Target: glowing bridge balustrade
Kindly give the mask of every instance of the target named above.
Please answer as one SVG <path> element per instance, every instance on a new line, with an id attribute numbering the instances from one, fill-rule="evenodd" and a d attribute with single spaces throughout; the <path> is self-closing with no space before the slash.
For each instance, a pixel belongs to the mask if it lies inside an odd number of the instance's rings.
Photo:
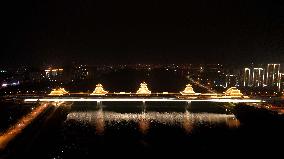
<path id="1" fill-rule="evenodd" d="M 65 97 L 67 98 L 50 98 L 30 99 L 26 99 L 23 101 L 28 102 L 39 102 L 37 101 L 44 102 L 74 102 L 78 101 L 89 102 L 217 102 L 236 103 L 256 103 L 263 102 L 265 101 L 254 99 L 190 99 L 192 100 L 185 99 L 165 98 L 69 98 Z"/>

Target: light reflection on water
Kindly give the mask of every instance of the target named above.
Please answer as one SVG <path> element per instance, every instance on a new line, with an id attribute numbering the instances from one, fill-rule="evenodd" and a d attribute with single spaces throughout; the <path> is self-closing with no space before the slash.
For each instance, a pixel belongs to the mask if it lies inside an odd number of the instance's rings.
<path id="1" fill-rule="evenodd" d="M 176 126 L 181 128 L 186 132 L 184 133 L 190 134 L 195 127 L 204 126 L 210 127 L 214 127 L 220 125 L 224 125 L 229 128 L 235 128 L 239 127 L 240 123 L 233 114 L 229 114 L 203 113 L 193 113 L 189 111 L 181 112 L 152 112 L 130 113 L 121 113 L 110 111 L 104 111 L 101 109 L 94 111 L 73 112 L 69 113 L 65 122 L 71 121 L 75 121 L 82 124 L 87 124 L 95 127 L 97 134 L 103 135 L 106 130 L 108 126 L 113 126 L 122 123 L 128 123 L 132 122 L 137 123 L 139 131 L 143 134 L 145 134 L 150 131 L 152 123 L 156 123 L 166 125 L 172 127 Z"/>
<path id="2" fill-rule="evenodd" d="M 78 155 L 81 159 L 82 154 L 91 158 L 95 158 L 98 153 L 107 154 L 111 152 L 118 154 L 126 150 L 135 152 L 156 153 L 164 153 L 165 149 L 178 152 L 185 150 L 189 150 L 196 152 L 204 150 L 204 147 L 209 149 L 212 145 L 216 147 L 219 143 L 222 145 L 228 142 L 228 138 L 235 133 L 234 129 L 239 130 L 240 123 L 232 113 L 224 111 L 224 104 L 193 103 L 191 106 L 173 103 L 153 103 L 146 105 L 139 105 L 139 103 L 118 103 L 107 103 L 107 105 L 94 105 L 94 103 L 74 103 L 68 113 L 62 128 L 62 136 L 59 137 L 63 139 L 56 149 L 61 151 L 52 152 L 50 156 L 59 156 L 63 158 L 65 155 L 70 156 Z"/>

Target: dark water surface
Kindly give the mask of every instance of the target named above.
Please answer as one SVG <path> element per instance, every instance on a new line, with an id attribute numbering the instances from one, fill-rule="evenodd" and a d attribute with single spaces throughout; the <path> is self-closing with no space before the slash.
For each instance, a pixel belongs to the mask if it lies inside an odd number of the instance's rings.
<path id="1" fill-rule="evenodd" d="M 110 157 L 114 155 L 117 157 L 147 157 L 153 155 L 165 156 L 172 155 L 176 157 L 185 155 L 188 156 L 211 156 L 242 155 L 246 153 L 258 155 L 265 154 L 277 154 L 283 149 L 276 144 L 283 144 L 284 139 L 283 134 L 283 123 L 274 121 L 268 121 L 264 118 L 256 119 L 258 116 L 254 114 L 247 114 L 246 118 L 242 119 L 238 119 L 239 115 L 234 115 L 233 113 L 237 114 L 232 104 L 220 103 L 192 103 L 189 105 L 182 103 L 160 103 L 156 102 L 143 104 L 138 102 L 136 103 L 105 103 L 99 106 L 94 102 L 77 102 L 73 103 L 64 103 L 58 107 L 51 107 L 51 113 L 32 124 L 19 136 L 9 150 L 7 158 L 21 158 L 25 157 L 30 158 L 89 158 Z"/>

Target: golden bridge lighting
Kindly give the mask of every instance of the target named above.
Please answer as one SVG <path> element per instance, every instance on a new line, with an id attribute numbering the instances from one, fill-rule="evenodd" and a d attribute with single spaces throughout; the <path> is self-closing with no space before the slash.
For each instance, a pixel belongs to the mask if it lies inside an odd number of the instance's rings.
<path id="1" fill-rule="evenodd" d="M 107 94 L 112 95 L 112 94 L 121 95 L 129 95 L 129 99 L 123 98 L 125 99 L 111 98 L 105 100 L 110 101 L 136 101 L 136 100 L 140 101 L 140 99 L 136 99 L 130 96 L 134 95 L 132 94 L 148 96 L 153 95 L 153 97 L 156 96 L 161 95 L 162 97 L 159 99 L 148 99 L 143 101 L 166 101 L 164 100 L 171 101 L 177 101 L 181 99 L 185 100 L 189 100 L 194 99 L 195 101 L 200 100 L 205 101 L 209 101 L 212 99 L 218 99 L 218 101 L 224 102 L 224 101 L 220 99 L 236 98 L 242 100 L 240 99 L 245 99 L 250 98 L 249 96 L 245 96 L 241 93 L 242 92 L 235 87 L 232 87 L 228 89 L 228 90 L 222 93 L 196 93 L 193 89 L 192 85 L 191 84 L 187 84 L 185 89 L 184 90 L 177 93 L 162 92 L 160 93 L 153 93 L 148 89 L 147 85 L 145 82 L 141 83 L 139 88 L 136 93 L 126 92 L 119 92 L 109 93 L 109 91 L 104 90 L 102 84 L 97 84 L 95 89 L 91 94 L 82 92 L 78 93 L 71 93 L 67 92 L 64 88 L 54 89 L 47 95 L 52 96 L 62 96 L 68 94 L 74 95 L 77 94 L 88 94 L 92 96 L 103 96 Z M 64 99 L 39 99 L 42 101 L 61 101 L 59 100 L 66 101 L 102 101 L 106 99 L 101 99 L 81 98 L 79 99 L 74 96 L 72 96 L 72 97 Z M 164 99 L 166 98 L 162 95 L 172 95 L 172 98 Z M 27 99 L 33 101 L 37 99 Z M 241 101 L 239 102 L 243 102 L 245 101 Z M 181 94 L 181 96 L 178 95 Z"/>
<path id="2" fill-rule="evenodd" d="M 35 102 L 39 101 L 44 102 L 74 102 L 78 101 L 85 102 L 190 102 L 194 101 L 199 102 L 209 102 L 228 103 L 257 103 L 264 102 L 266 101 L 255 99 L 237 99 L 219 98 L 199 99 L 185 99 L 165 98 L 69 98 L 65 97 L 67 98 L 43 98 L 39 99 L 35 98 L 31 99 L 26 99 L 23 101 L 28 102 Z"/>
<path id="3" fill-rule="evenodd" d="M 69 94 L 69 92 L 67 92 L 64 88 L 61 88 L 57 89 L 53 89 L 50 94 L 47 95 L 54 96 L 62 96 L 66 94 Z"/>
<path id="4" fill-rule="evenodd" d="M 109 92 L 107 91 L 105 91 L 102 85 L 103 84 L 97 84 L 95 90 L 89 95 L 105 95 Z"/>
<path id="5" fill-rule="evenodd" d="M 136 94 L 143 95 L 150 95 L 151 94 L 151 90 L 150 92 L 149 90 L 146 83 L 144 82 L 140 84 L 140 87 L 136 93 Z"/>
<path id="6" fill-rule="evenodd" d="M 225 93 L 224 91 L 225 96 L 240 97 L 244 96 L 243 95 L 240 91 L 240 89 L 239 91 L 236 87 L 233 87 L 229 88 Z"/>
<path id="7" fill-rule="evenodd" d="M 184 90 L 184 91 L 179 92 L 183 95 L 197 95 L 201 93 L 195 93 L 193 89 L 191 84 L 187 84 L 185 89 Z"/>

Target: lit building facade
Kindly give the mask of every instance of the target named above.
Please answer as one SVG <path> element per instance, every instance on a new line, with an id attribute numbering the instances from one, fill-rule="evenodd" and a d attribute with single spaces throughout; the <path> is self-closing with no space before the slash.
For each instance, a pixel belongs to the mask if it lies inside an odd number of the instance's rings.
<path id="1" fill-rule="evenodd" d="M 275 86 L 279 87 L 280 85 L 280 64 L 269 64 L 267 65 L 266 76 L 266 85 L 269 86 L 275 87 Z"/>
<path id="2" fill-rule="evenodd" d="M 244 81 L 243 86 L 246 87 L 251 86 L 251 69 L 249 68 L 245 68 L 244 71 Z"/>
<path id="3" fill-rule="evenodd" d="M 284 89 L 284 73 L 280 73 L 280 80 L 279 91 L 282 91 L 283 93 Z"/>
<path id="4" fill-rule="evenodd" d="M 227 73 L 226 78 L 225 86 L 226 88 L 229 87 L 234 87 L 239 86 L 238 81 L 238 79 L 236 75 L 228 74 Z"/>
<path id="5" fill-rule="evenodd" d="M 252 77 L 252 85 L 255 87 L 262 87 L 264 86 L 265 76 L 265 70 L 262 68 L 253 68 Z"/>
<path id="6" fill-rule="evenodd" d="M 77 81 L 89 79 L 90 75 L 90 72 L 88 67 L 86 66 L 88 65 L 82 65 L 75 67 L 75 68 L 73 72 L 73 76 L 72 79 Z"/>
<path id="7" fill-rule="evenodd" d="M 46 69 L 45 72 L 45 77 L 50 81 L 56 82 L 64 80 L 63 79 L 63 69 L 61 68 L 54 68 L 50 69 Z"/>

